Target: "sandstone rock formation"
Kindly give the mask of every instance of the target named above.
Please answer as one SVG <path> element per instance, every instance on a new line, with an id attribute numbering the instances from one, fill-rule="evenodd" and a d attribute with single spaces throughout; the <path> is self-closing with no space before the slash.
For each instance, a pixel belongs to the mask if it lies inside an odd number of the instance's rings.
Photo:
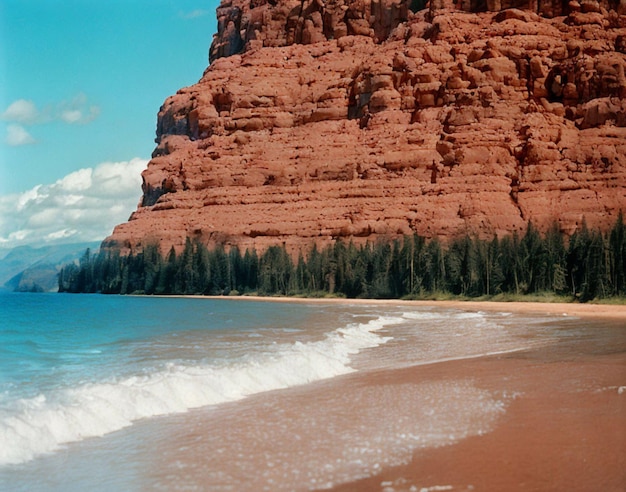
<path id="1" fill-rule="evenodd" d="M 543 230 L 556 220 L 564 232 L 571 233 L 585 220 L 590 227 L 609 228 L 626 205 L 626 15 L 625 2 L 546 2 L 505 0 L 461 1 L 461 10 L 422 8 L 417 1 L 375 0 L 224 0 L 217 11 L 219 27 L 210 51 L 211 64 L 200 81 L 167 99 L 158 115 L 156 151 L 143 177 L 143 198 L 136 212 L 105 241 L 105 246 L 127 252 L 153 241 L 180 249 L 187 237 L 198 238 L 210 246 L 218 243 L 262 250 L 270 244 L 285 244 L 293 253 L 342 238 L 358 242 L 413 233 L 447 239 L 469 232 L 485 237 L 523 230 L 529 220 Z"/>

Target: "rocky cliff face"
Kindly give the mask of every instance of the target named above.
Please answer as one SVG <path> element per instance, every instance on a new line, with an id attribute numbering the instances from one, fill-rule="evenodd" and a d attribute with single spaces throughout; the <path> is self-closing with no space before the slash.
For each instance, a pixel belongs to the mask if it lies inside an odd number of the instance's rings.
<path id="1" fill-rule="evenodd" d="M 158 114 L 156 151 L 143 177 L 143 199 L 136 212 L 105 241 L 105 246 L 129 250 L 158 239 L 164 250 L 182 247 L 186 237 L 199 238 L 210 246 L 218 243 L 263 249 L 271 244 L 285 244 L 292 251 L 307 250 L 313 242 L 321 246 L 340 238 L 359 242 L 413 233 L 446 239 L 469 232 L 483 236 L 501 235 L 525 228 L 528 220 L 545 229 L 555 220 L 569 234 L 585 220 L 589 226 L 607 229 L 626 206 L 626 17 L 625 3 L 571 2 L 461 1 L 459 10 L 420 7 L 419 1 L 317 0 L 224 0 L 218 10 L 219 30 L 210 49 L 211 64 L 200 81 L 168 98 Z M 500 9 L 520 5 L 527 10 Z"/>

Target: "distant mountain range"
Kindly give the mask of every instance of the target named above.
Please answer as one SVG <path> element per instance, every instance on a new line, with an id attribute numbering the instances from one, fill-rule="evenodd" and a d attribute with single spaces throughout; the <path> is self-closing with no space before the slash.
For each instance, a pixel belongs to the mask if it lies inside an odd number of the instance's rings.
<path id="1" fill-rule="evenodd" d="M 45 246 L 37 248 L 29 246 L 22 246 L 0 252 L 0 288 L 25 292 L 54 292 L 58 290 L 57 275 L 62 266 L 73 261 L 78 261 L 88 247 L 94 252 L 100 248 L 100 241 L 92 242 Z"/>

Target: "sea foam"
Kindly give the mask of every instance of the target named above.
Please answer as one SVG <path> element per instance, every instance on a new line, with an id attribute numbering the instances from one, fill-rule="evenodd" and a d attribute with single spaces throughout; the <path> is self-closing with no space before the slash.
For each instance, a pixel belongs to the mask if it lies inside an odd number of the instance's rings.
<path id="1" fill-rule="evenodd" d="M 231 364 L 194 366 L 170 363 L 157 372 L 136 375 L 117 380 L 88 383 L 13 402 L 11 407 L 0 410 L 0 465 L 25 463 L 39 455 L 57 450 L 64 444 L 107 434 L 131 425 L 139 419 L 182 412 L 194 408 L 237 400 L 256 393 L 299 385 L 352 372 L 350 357 L 364 349 L 378 346 L 391 339 L 375 333 L 385 326 L 402 322 L 401 317 L 380 317 L 367 323 L 351 324 L 328 333 L 322 340 L 305 343 L 277 344 L 273 349 Z"/>

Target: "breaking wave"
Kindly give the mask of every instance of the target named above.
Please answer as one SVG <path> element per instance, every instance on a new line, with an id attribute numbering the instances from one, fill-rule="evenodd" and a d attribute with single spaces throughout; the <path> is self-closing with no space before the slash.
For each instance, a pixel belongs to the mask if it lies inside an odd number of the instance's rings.
<path id="1" fill-rule="evenodd" d="M 404 321 L 399 317 L 380 317 L 366 323 L 350 324 L 326 334 L 323 339 L 304 343 L 277 344 L 269 350 L 238 361 L 220 365 L 189 365 L 170 363 L 158 371 L 112 380 L 82 384 L 72 388 L 60 389 L 31 398 L 14 401 L 0 410 L 0 465 L 25 463 L 41 454 L 52 452 L 64 444 L 107 434 L 131 425 L 135 421 L 149 417 L 178 413 L 194 408 L 237 400 L 257 393 L 299 385 L 355 371 L 349 365 L 351 356 L 364 349 L 379 346 L 391 339 L 375 333 L 383 327 Z"/>

